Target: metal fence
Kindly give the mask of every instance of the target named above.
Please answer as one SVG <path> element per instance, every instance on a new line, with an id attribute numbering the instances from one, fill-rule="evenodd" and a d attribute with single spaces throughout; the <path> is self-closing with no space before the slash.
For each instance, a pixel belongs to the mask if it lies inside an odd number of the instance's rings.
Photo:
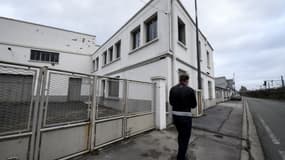
<path id="1" fill-rule="evenodd" d="M 141 82 L 115 78 L 105 77 L 52 69 L 45 67 L 40 67 L 10 63 L 0 62 L 0 159 L 21 159 L 38 160 L 65 159 L 79 155 L 131 136 L 154 128 L 154 97 L 155 87 L 153 83 Z"/>

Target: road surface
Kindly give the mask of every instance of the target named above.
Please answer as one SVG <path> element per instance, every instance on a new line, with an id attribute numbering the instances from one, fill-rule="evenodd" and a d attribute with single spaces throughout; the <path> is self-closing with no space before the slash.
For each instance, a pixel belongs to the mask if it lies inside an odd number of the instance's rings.
<path id="1" fill-rule="evenodd" d="M 250 110 L 257 129 L 258 134 L 260 138 L 266 160 L 285 160 L 285 102 L 279 101 L 260 99 L 248 98 L 247 101 Z"/>

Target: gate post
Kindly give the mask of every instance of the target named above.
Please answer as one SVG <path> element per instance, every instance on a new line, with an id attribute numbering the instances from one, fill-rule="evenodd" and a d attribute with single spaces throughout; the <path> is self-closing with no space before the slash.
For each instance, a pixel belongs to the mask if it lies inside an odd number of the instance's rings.
<path id="1" fill-rule="evenodd" d="M 162 130 L 166 128 L 166 78 L 164 77 L 160 77 L 161 76 L 157 77 L 152 77 L 151 79 L 155 84 L 155 105 L 154 109 L 155 117 L 155 125 L 157 129 Z"/>

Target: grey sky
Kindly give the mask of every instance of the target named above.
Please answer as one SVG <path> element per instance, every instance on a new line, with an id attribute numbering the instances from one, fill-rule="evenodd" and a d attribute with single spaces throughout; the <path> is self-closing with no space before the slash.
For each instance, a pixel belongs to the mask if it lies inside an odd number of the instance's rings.
<path id="1" fill-rule="evenodd" d="M 284 8 L 285 4 L 285 0 L 221 0 L 217 1 L 209 0 L 198 0 L 199 10 L 199 20 L 200 27 L 214 47 L 215 65 L 215 76 L 226 76 L 231 79 L 235 72 L 238 90 L 241 84 L 251 88 L 256 88 L 260 86 L 264 79 L 280 79 L 281 74 L 285 75 L 285 12 Z M 0 7 L 0 16 L 9 17 L 72 30 L 97 35 L 97 43 L 101 44 L 106 40 L 136 12 L 149 0 L 51 0 L 47 1 L 43 0 L 1 0 Z M 194 18 L 194 0 L 181 0 L 192 16 Z"/>

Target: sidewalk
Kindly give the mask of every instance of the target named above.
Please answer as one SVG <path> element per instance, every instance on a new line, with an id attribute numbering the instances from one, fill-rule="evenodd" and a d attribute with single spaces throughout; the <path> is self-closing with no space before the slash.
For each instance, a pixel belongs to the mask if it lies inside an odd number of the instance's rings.
<path id="1" fill-rule="evenodd" d="M 243 110 L 241 102 L 228 102 L 226 103 L 220 104 L 207 110 L 205 116 L 193 119 L 193 127 L 191 139 L 189 145 L 188 154 L 191 160 L 240 160 L 241 147 L 242 121 Z M 177 133 L 175 127 L 170 127 L 163 131 L 153 131 L 139 135 L 106 147 L 100 150 L 80 157 L 74 158 L 74 160 L 141 160 L 139 159 L 148 160 L 176 160 L 177 144 Z"/>

